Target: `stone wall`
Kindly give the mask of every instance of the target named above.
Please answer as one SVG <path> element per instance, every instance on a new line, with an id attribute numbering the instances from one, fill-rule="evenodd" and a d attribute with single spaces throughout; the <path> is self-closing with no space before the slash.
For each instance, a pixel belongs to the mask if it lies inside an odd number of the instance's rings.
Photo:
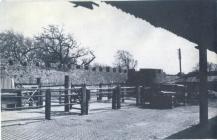
<path id="1" fill-rule="evenodd" d="M 51 85 L 60 85 L 64 83 L 64 77 L 65 75 L 69 75 L 71 83 L 74 84 L 80 84 L 84 83 L 89 84 L 110 83 L 117 83 L 117 82 L 121 83 L 126 81 L 127 77 L 127 71 L 123 70 L 116 69 L 108 67 L 89 67 L 81 68 L 83 67 L 77 68 L 73 68 L 66 72 L 52 69 L 43 69 L 39 67 L 35 66 L 17 66 L 13 65 L 11 66 L 7 66 L 7 68 L 6 69 L 11 78 L 14 78 L 15 83 L 36 83 L 36 78 L 41 78 L 42 84 L 46 85 L 50 84 Z"/>

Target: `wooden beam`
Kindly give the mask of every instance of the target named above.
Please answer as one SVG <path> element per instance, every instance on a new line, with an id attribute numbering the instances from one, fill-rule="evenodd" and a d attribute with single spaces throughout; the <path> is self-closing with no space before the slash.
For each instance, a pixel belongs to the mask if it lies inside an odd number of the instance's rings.
<path id="1" fill-rule="evenodd" d="M 199 81 L 200 79 L 199 85 L 199 89 L 200 105 L 200 124 L 204 125 L 208 123 L 208 98 L 207 81 L 207 52 L 206 48 L 202 47 L 199 47 Z"/>

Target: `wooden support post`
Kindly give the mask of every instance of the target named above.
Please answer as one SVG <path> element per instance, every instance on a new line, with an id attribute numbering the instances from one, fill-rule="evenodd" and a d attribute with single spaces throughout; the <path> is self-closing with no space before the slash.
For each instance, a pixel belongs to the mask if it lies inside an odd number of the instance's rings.
<path id="1" fill-rule="evenodd" d="M 37 79 L 38 90 L 39 88 L 38 95 L 42 96 L 41 87 L 41 78 L 37 78 L 36 81 Z M 43 105 L 43 97 L 38 97 L 38 102 L 37 100 L 38 104 L 36 105 L 41 106 Z"/>
<path id="2" fill-rule="evenodd" d="M 67 105 L 64 106 L 64 110 L 65 112 L 69 112 L 70 109 L 69 102 L 68 90 L 69 86 L 69 77 L 67 74 L 65 77 L 65 81 L 64 85 L 65 89 L 65 93 L 64 96 L 65 94 L 64 99 L 64 103 Z"/>
<path id="3" fill-rule="evenodd" d="M 17 107 L 22 107 L 22 93 L 20 89 L 17 93 L 17 96 L 19 96 L 17 99 Z"/>
<path id="4" fill-rule="evenodd" d="M 180 73 L 181 76 L 182 72 L 182 66 L 181 63 L 182 65 L 181 61 L 182 63 L 181 58 L 182 60 L 181 55 L 181 49 L 180 48 L 178 49 L 179 61 Z"/>
<path id="5" fill-rule="evenodd" d="M 117 109 L 117 98 L 116 100 L 117 95 L 116 97 L 117 92 L 117 88 L 114 88 L 112 94 L 112 109 Z"/>
<path id="6" fill-rule="evenodd" d="M 120 109 L 121 107 L 121 87 L 122 86 L 118 85 L 117 90 L 117 95 L 116 93 L 117 98 L 116 96 L 117 102 L 117 109 Z"/>
<path id="7" fill-rule="evenodd" d="M 51 93 L 49 89 L 46 90 L 45 99 L 45 119 L 49 120 L 52 118 L 50 117 L 51 111 Z"/>
<path id="8" fill-rule="evenodd" d="M 84 84 L 83 83 L 82 87 L 81 91 L 82 89 L 81 94 L 81 115 L 88 115 L 88 109 L 87 111 L 88 107 L 88 103 L 87 105 L 88 100 L 87 95 L 86 85 Z"/>
<path id="9" fill-rule="evenodd" d="M 199 50 L 199 81 L 200 79 L 199 85 L 199 89 L 200 105 L 200 124 L 202 124 L 203 125 L 208 123 L 208 98 L 207 81 L 207 52 L 206 48 L 202 47 L 200 47 Z"/>
<path id="10" fill-rule="evenodd" d="M 137 106 L 141 105 L 141 87 L 140 86 L 136 86 L 136 104 Z"/>

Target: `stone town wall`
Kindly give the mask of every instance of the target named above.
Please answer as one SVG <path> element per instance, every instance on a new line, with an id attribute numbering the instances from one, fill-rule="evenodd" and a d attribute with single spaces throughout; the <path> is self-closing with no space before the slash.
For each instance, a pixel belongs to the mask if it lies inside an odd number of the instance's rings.
<path id="1" fill-rule="evenodd" d="M 106 67 L 74 67 L 70 69 L 70 70 L 66 72 L 53 69 L 45 69 L 35 66 L 19 66 L 13 65 L 11 66 L 7 66 L 6 70 L 8 74 L 9 74 L 11 78 L 14 78 L 15 83 L 36 83 L 36 78 L 41 78 L 41 80 L 42 84 L 47 85 L 47 84 L 54 85 L 60 85 L 64 83 L 64 77 L 65 75 L 69 75 L 71 83 L 74 84 L 82 84 L 84 83 L 89 84 L 110 83 L 121 83 L 126 81 L 127 77 L 127 71 L 125 70 L 121 70 L 116 68 Z"/>

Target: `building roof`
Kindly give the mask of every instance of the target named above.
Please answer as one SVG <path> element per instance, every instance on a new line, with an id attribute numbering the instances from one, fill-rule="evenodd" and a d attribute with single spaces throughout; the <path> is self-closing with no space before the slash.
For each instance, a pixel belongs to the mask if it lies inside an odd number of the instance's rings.
<path id="1" fill-rule="evenodd" d="M 171 80 L 173 83 L 177 83 L 178 81 L 178 83 L 187 82 L 191 83 L 194 82 L 199 82 L 199 73 L 197 72 L 194 72 L 190 73 L 181 77 Z M 217 71 L 211 71 L 207 73 L 208 77 L 207 75 L 207 81 L 210 82 L 217 82 Z"/>
<path id="2" fill-rule="evenodd" d="M 106 3 L 111 5 L 119 9 L 136 17 L 141 18 L 149 22 L 155 26 L 164 28 L 170 31 L 199 45 L 199 47 L 204 47 L 208 49 L 217 53 L 217 47 L 215 39 L 217 32 L 216 27 L 217 23 L 216 18 L 216 0 L 147 0 L 145 1 L 105 1 Z"/>

